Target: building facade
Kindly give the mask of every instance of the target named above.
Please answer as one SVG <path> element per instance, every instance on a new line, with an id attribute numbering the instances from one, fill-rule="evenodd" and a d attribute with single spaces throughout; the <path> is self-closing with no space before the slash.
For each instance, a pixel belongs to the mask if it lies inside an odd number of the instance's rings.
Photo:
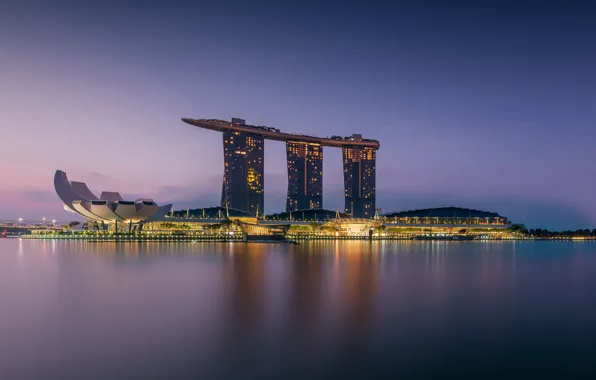
<path id="1" fill-rule="evenodd" d="M 424 225 L 462 225 L 487 226 L 504 226 L 509 227 L 511 224 L 507 217 L 502 216 L 497 213 L 458 207 L 442 207 L 436 208 L 404 211 L 385 214 L 382 217 L 387 224 Z"/>
<path id="2" fill-rule="evenodd" d="M 357 218 L 373 218 L 375 214 L 376 181 L 376 149 L 368 147 L 342 147 L 343 158 L 345 201 L 345 212 Z"/>
<path id="3" fill-rule="evenodd" d="M 217 119 L 200 119 L 182 118 L 185 123 L 201 128 L 223 133 L 225 169 L 222 188 L 221 205 L 259 215 L 263 214 L 264 204 L 264 154 L 264 140 L 282 141 L 286 143 L 288 178 L 288 185 L 286 211 L 295 211 L 322 208 L 323 186 L 322 181 L 323 147 L 342 148 L 344 160 L 345 212 L 359 218 L 372 218 L 375 214 L 375 192 L 376 152 L 380 147 L 379 141 L 372 139 L 363 139 L 362 135 L 319 137 L 311 135 L 283 132 L 276 128 L 256 125 L 247 125 L 244 119 L 233 118 L 231 122 Z"/>
<path id="4" fill-rule="evenodd" d="M 287 212 L 291 211 L 313 209 L 318 209 L 322 208 L 323 180 L 322 174 L 323 156 L 323 150 L 321 144 L 296 141 L 287 141 L 286 146 L 287 156 L 288 186 L 286 208 Z"/>
<path id="5" fill-rule="evenodd" d="M 224 158 L 224 174 L 222 187 L 221 206 L 248 212 L 255 215 L 263 213 L 264 199 L 264 138 L 260 135 L 230 130 L 223 132 Z M 233 119 L 234 125 L 241 125 L 245 122 L 240 119 Z"/>
<path id="6" fill-rule="evenodd" d="M 104 227 L 109 225 L 117 231 L 119 225 L 126 228 L 129 232 L 133 229 L 140 229 L 143 223 L 162 219 L 172 210 L 172 205 L 159 206 L 151 199 L 143 198 L 126 201 L 117 192 L 103 191 L 99 197 L 94 194 L 84 182 L 69 181 L 65 172 L 57 170 L 54 176 L 54 187 L 58 196 L 64 202 L 64 209 L 79 215 L 88 221 Z"/>

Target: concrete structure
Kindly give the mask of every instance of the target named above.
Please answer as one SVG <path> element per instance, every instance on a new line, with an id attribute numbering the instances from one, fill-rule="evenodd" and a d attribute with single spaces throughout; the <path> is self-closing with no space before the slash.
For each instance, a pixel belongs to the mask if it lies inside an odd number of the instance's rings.
<path id="1" fill-rule="evenodd" d="M 232 130 L 223 131 L 224 161 L 224 174 L 222 187 L 221 206 L 242 210 L 255 214 L 262 214 L 264 205 L 264 141 L 262 136 L 252 133 L 243 133 Z M 234 125 L 244 125 L 244 119 L 234 119 Z"/>
<path id="2" fill-rule="evenodd" d="M 356 217 L 370 218 L 374 216 L 375 202 L 376 151 L 381 146 L 377 140 L 363 139 L 361 135 L 355 134 L 349 137 L 334 136 L 325 138 L 314 136 L 282 132 L 277 128 L 247 125 L 243 119 L 232 119 L 231 123 L 223 120 L 182 118 L 184 122 L 191 125 L 223 133 L 224 145 L 224 176 L 222 190 L 222 207 L 227 202 L 227 206 L 256 214 L 262 214 L 264 201 L 263 164 L 263 139 L 286 141 L 288 176 L 288 187 L 286 211 L 291 211 L 322 207 L 322 184 L 323 146 L 342 148 L 344 157 L 344 180 L 346 199 L 346 211 Z"/>
<path id="3" fill-rule="evenodd" d="M 127 201 L 123 200 L 119 193 L 111 192 L 102 192 L 99 198 L 93 193 L 89 189 L 86 184 L 81 182 L 69 181 L 65 172 L 57 170 L 54 177 L 54 185 L 56 193 L 63 202 L 65 210 L 73 212 L 90 221 L 97 222 L 101 224 L 113 224 L 117 227 L 119 222 L 123 225 L 127 225 L 130 230 L 133 224 L 138 227 L 141 223 L 164 218 L 166 214 L 170 212 L 172 205 L 168 205 L 159 207 L 152 199 L 138 199 L 134 201 Z"/>
<path id="4" fill-rule="evenodd" d="M 258 134 L 268 140 L 285 141 L 301 141 L 305 142 L 318 143 L 324 146 L 341 148 L 346 146 L 367 147 L 371 147 L 378 150 L 381 144 L 376 140 L 368 139 L 364 139 L 359 135 L 344 137 L 335 136 L 329 137 L 321 137 L 291 133 L 285 133 L 273 127 L 257 126 L 242 124 L 243 119 L 233 119 L 235 122 L 213 119 L 203 119 L 181 118 L 185 123 L 202 128 L 220 132 L 231 131 Z"/>
<path id="5" fill-rule="evenodd" d="M 365 147 L 352 146 L 342 148 L 344 169 L 345 209 L 344 211 L 356 217 L 367 218 L 371 218 L 375 215 L 376 193 L 376 149 L 369 147 Z"/>
<path id="6" fill-rule="evenodd" d="M 235 221 L 240 221 L 250 223 L 258 223 L 258 219 L 251 213 L 235 209 L 223 207 L 209 207 L 205 208 L 201 208 L 174 211 L 163 220 L 172 221 L 210 224 L 219 223 L 227 219 Z"/>
<path id="7" fill-rule="evenodd" d="M 353 218 L 338 211 L 319 209 L 313 209 L 269 215 L 259 219 L 250 213 L 238 210 L 220 207 L 181 210 L 170 213 L 156 213 L 145 219 L 137 215 L 127 219 L 119 214 L 116 206 L 115 217 L 108 213 L 106 220 L 89 219 L 90 223 L 84 223 L 77 229 L 90 230 L 93 220 L 114 225 L 122 218 L 120 232 L 127 231 L 134 221 L 141 220 L 135 225 L 142 226 L 143 234 L 139 235 L 141 240 L 154 237 L 158 240 L 164 237 L 186 240 L 211 240 L 224 241 L 284 239 L 285 235 L 291 239 L 399 239 L 429 240 L 514 239 L 527 237 L 511 224 L 506 218 L 494 213 L 455 207 L 407 211 L 369 218 Z M 46 235 L 50 229 L 40 223 L 37 230 Z M 100 210 L 84 208 L 90 214 L 100 213 Z M 69 201 L 60 190 L 66 205 Z M 53 230 L 60 230 L 67 226 L 61 226 Z M 75 200 L 75 204 L 86 204 Z M 63 182 L 59 178 L 57 186 Z M 15 222 L 7 224 L 14 227 Z M 52 222 L 56 228 L 60 225 Z"/>
<path id="8" fill-rule="evenodd" d="M 288 187 L 287 194 L 286 211 L 292 211 L 308 209 L 317 209 L 322 208 L 323 182 L 322 170 L 323 162 L 323 150 L 321 144 L 297 141 L 286 141 L 286 147 L 287 155 Z"/>
<path id="9" fill-rule="evenodd" d="M 303 210 L 289 211 L 274 214 L 266 215 L 262 222 L 266 223 L 274 221 L 290 221 L 293 223 L 307 222 L 305 223 L 316 222 L 324 222 L 336 219 L 345 218 L 349 217 L 345 213 L 341 213 L 337 210 L 315 209 L 307 209 Z"/>
<path id="10" fill-rule="evenodd" d="M 444 207 L 440 208 L 436 208 L 413 210 L 384 214 L 381 218 L 387 226 L 427 226 L 436 227 L 447 226 L 476 228 L 508 228 L 512 225 L 507 218 L 502 216 L 497 213 L 457 207 Z"/>

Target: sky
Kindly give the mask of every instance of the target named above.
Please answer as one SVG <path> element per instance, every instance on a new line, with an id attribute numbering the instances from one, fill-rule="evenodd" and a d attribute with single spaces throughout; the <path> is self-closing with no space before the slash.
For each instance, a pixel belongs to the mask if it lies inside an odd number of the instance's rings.
<path id="1" fill-rule="evenodd" d="M 239 116 L 251 124 L 272 126 L 286 131 L 325 136 L 359 133 L 382 142 L 377 158 L 377 206 L 385 212 L 440 206 L 459 206 L 494 211 L 528 227 L 563 229 L 596 228 L 596 178 L 594 174 L 596 130 L 596 10 L 589 2 L 437 1 L 386 2 L 152 1 L 53 2 L 1 0 L 0 15 L 0 219 L 71 219 L 52 189 L 55 169 L 66 170 L 70 179 L 86 182 L 93 191 L 120 191 L 126 198 L 149 197 L 161 203 L 173 202 L 176 209 L 211 206 L 219 203 L 223 170 L 223 146 L 221 134 L 183 124 L 181 117 L 228 119 Z M 284 210 L 286 187 L 285 145 L 279 142 L 265 142 L 265 212 Z M 324 209 L 343 209 L 343 185 L 340 149 L 324 148 Z"/>

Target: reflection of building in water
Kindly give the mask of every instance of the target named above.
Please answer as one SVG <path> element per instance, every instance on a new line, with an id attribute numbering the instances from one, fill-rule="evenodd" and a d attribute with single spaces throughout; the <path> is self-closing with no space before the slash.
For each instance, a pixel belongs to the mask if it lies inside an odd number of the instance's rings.
<path id="1" fill-rule="evenodd" d="M 449 245 L 448 247 L 449 242 L 441 241 L 419 241 L 421 248 L 424 252 L 425 257 L 426 271 L 431 274 L 436 275 L 442 275 L 445 270 L 445 264 L 448 252 Z"/>
<path id="2" fill-rule="evenodd" d="M 254 244 L 246 244 L 238 245 L 230 244 L 228 253 L 225 257 L 225 271 L 222 275 L 226 290 L 224 295 L 225 313 L 222 330 L 223 331 L 222 344 L 228 346 L 223 349 L 238 356 L 230 358 L 232 365 L 249 365 L 255 350 L 250 344 L 253 336 L 259 334 L 259 325 L 263 322 L 266 303 L 266 278 L 268 269 L 267 256 L 268 245 Z"/>
<path id="3" fill-rule="evenodd" d="M 289 297 L 289 331 L 295 339 L 305 345 L 298 348 L 302 351 L 309 351 L 311 346 L 316 346 L 318 342 L 325 333 L 323 325 L 326 309 L 329 304 L 329 294 L 326 290 L 328 270 L 326 264 L 329 260 L 328 256 L 310 254 L 299 249 L 291 258 L 291 293 Z"/>
<path id="4" fill-rule="evenodd" d="M 128 242 L 114 242 L 107 241 L 99 243 L 90 242 L 85 240 L 32 240 L 27 240 L 27 245 L 33 248 L 36 252 L 40 252 L 54 255 L 57 254 L 83 254 L 116 259 L 117 262 L 122 262 L 168 256 L 172 257 L 179 256 L 190 256 L 203 255 L 206 253 L 217 255 L 227 253 L 229 244 L 224 244 L 217 242 L 199 242 L 191 244 L 193 245 L 168 242 L 152 242 L 148 243 Z"/>
<path id="5" fill-rule="evenodd" d="M 364 323 L 370 321 L 374 313 L 377 299 L 378 285 L 379 258 L 377 254 L 371 251 L 370 245 L 365 243 L 356 242 L 352 244 L 348 243 L 348 247 L 343 252 L 351 255 L 343 264 L 346 278 L 344 283 L 346 292 L 344 300 L 344 307 L 349 311 L 347 315 L 351 317 L 348 323 L 354 325 L 349 328 L 367 328 Z"/>
<path id="6" fill-rule="evenodd" d="M 339 259 L 335 264 L 338 268 L 340 281 L 338 285 L 340 300 L 338 313 L 340 317 L 338 337 L 340 344 L 339 350 L 347 356 L 357 355 L 367 356 L 371 335 L 375 320 L 379 298 L 379 274 L 380 266 L 378 244 L 354 241 L 355 242 L 339 242 Z"/>
<path id="7" fill-rule="evenodd" d="M 338 355 L 350 354 L 350 351 L 366 350 L 377 307 L 378 295 L 378 255 L 370 243 L 354 241 L 315 241 L 303 246 L 296 246 L 293 253 L 289 259 L 291 267 L 286 280 L 291 292 L 286 296 L 287 309 L 283 311 L 286 316 L 283 340 L 297 342 L 294 346 L 287 348 L 292 356 L 302 360 L 323 362 L 336 359 Z"/>

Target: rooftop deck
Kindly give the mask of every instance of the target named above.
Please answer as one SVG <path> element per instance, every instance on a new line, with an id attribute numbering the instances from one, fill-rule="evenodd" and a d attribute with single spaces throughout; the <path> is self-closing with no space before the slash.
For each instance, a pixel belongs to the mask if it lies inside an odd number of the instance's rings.
<path id="1" fill-rule="evenodd" d="M 267 139 L 281 141 L 293 141 L 317 143 L 323 146 L 338 147 L 371 147 L 375 149 L 379 149 L 380 145 L 379 141 L 368 139 L 360 139 L 353 136 L 349 137 L 331 136 L 333 137 L 320 137 L 308 135 L 282 132 L 278 129 L 270 127 L 235 124 L 227 121 L 211 119 L 201 119 L 181 118 L 186 123 L 195 126 L 219 132 L 230 131 L 236 131 L 260 135 Z"/>

